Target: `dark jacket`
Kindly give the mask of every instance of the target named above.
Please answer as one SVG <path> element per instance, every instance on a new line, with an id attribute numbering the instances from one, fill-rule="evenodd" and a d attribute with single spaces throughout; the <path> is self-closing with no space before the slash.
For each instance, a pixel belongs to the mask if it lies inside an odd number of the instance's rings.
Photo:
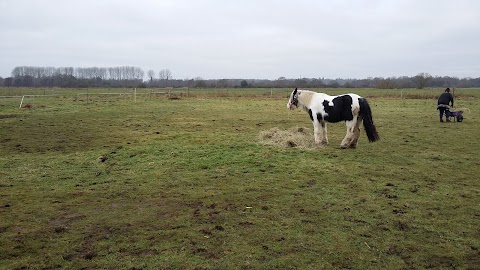
<path id="1" fill-rule="evenodd" d="M 448 92 L 443 92 L 438 99 L 438 105 L 446 105 L 448 106 L 450 102 L 452 107 L 453 107 L 454 101 L 453 95 L 452 94 Z"/>

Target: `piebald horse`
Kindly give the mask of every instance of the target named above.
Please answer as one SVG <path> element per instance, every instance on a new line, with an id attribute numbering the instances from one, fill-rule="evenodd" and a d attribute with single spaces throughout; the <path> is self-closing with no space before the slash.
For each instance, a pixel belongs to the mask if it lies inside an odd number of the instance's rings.
<path id="1" fill-rule="evenodd" d="M 347 132 L 340 145 L 341 148 L 356 148 L 358 143 L 358 139 L 360 135 L 360 126 L 362 122 L 369 142 L 374 142 L 380 139 L 374 124 L 370 107 L 366 99 L 356 94 L 349 94 L 334 96 L 329 95 L 306 90 L 302 90 L 295 88 L 291 94 L 287 104 L 287 108 L 292 110 L 299 107 L 303 108 L 309 115 L 314 127 L 314 135 L 315 143 L 325 145 L 328 143 L 326 122 L 334 123 L 344 121 L 346 122 Z"/>

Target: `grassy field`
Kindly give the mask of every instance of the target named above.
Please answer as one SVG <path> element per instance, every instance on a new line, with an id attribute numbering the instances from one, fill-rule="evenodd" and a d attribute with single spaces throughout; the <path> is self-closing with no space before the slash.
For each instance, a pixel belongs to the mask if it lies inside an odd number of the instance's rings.
<path id="1" fill-rule="evenodd" d="M 146 92 L 134 102 L 132 96 L 77 96 L 87 90 L 48 89 L 24 90 L 0 89 L 0 95 L 67 93 L 58 97 L 26 99 L 27 108 L 19 109 L 20 98 L 0 98 L 0 269 L 427 269 L 480 269 L 480 161 L 477 156 L 480 151 L 480 89 L 456 89 L 456 106 L 470 108 L 463 123 L 439 123 L 435 99 L 443 90 L 399 90 L 347 89 L 368 97 L 381 141 L 369 144 L 363 130 L 357 150 L 340 150 L 339 145 L 345 134 L 345 126 L 339 123 L 329 125 L 330 144 L 323 148 L 304 149 L 264 145 L 259 134 L 274 128 L 286 130 L 296 127 L 312 128 L 306 112 L 286 110 L 288 90 L 191 90 L 174 90 L 171 97 Z M 343 90 L 326 89 L 327 93 L 336 94 Z M 115 90 L 90 90 L 89 94 Z"/>

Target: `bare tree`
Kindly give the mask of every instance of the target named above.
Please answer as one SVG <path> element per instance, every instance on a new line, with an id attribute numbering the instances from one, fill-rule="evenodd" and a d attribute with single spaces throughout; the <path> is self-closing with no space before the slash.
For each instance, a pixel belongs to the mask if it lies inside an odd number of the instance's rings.
<path id="1" fill-rule="evenodd" d="M 167 81 L 172 78 L 171 71 L 168 69 L 163 69 L 159 71 L 159 79 L 162 80 L 167 80 Z"/>
<path id="2" fill-rule="evenodd" d="M 163 69 L 159 71 L 159 79 L 162 83 L 163 81 L 163 85 L 166 86 L 168 85 L 168 81 L 172 79 L 172 74 L 170 70 L 168 69 Z"/>
<path id="3" fill-rule="evenodd" d="M 199 88 L 203 88 L 207 87 L 207 85 L 204 79 L 200 77 L 196 77 L 194 78 L 195 84 L 194 82 L 194 87 Z"/>
<path id="4" fill-rule="evenodd" d="M 423 72 L 415 76 L 413 79 L 418 89 L 422 89 L 432 80 L 432 76 L 430 74 Z"/>
<path id="5" fill-rule="evenodd" d="M 395 84 L 395 78 L 385 78 L 387 79 L 381 78 L 377 78 L 379 79 L 375 81 L 376 88 L 381 89 L 394 89 L 396 85 Z"/>
<path id="6" fill-rule="evenodd" d="M 25 70 L 28 68 L 25 66 L 18 66 L 16 67 L 12 70 L 11 76 L 12 74 L 12 77 L 19 77 L 26 76 L 27 74 Z"/>
<path id="7" fill-rule="evenodd" d="M 170 70 L 168 69 L 166 69 L 166 70 L 165 74 L 166 72 L 166 77 L 167 81 L 172 80 L 172 74 Z"/>
<path id="8" fill-rule="evenodd" d="M 147 75 L 150 79 L 150 81 L 152 84 L 155 76 L 155 71 L 153 70 L 149 70 L 147 71 Z"/>

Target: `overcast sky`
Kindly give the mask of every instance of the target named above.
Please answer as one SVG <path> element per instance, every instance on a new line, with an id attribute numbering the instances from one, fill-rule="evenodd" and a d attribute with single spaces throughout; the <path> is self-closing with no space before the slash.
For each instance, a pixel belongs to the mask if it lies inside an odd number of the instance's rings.
<path id="1" fill-rule="evenodd" d="M 0 0 L 0 77 L 8 77 L 15 66 L 91 67 L 132 66 L 141 67 L 144 71 L 170 69 L 174 78 L 181 79 L 199 77 L 206 79 L 237 78 L 275 79 L 279 77 L 297 78 L 301 77 L 352 78 L 412 76 L 424 71 L 434 76 L 480 77 L 480 0 L 337 0 L 333 1 L 309 0 L 280 1 L 268 0 L 39 0 Z"/>

